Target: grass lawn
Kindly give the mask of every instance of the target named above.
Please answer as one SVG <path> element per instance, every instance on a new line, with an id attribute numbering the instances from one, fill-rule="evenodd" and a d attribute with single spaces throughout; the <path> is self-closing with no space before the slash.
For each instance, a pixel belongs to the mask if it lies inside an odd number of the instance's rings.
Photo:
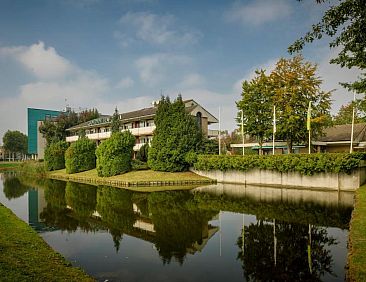
<path id="1" fill-rule="evenodd" d="M 133 171 L 123 174 L 111 177 L 98 177 L 96 169 L 91 170 L 83 172 L 72 174 L 67 174 L 65 169 L 56 171 L 50 173 L 50 175 L 70 177 L 83 178 L 90 178 L 102 180 L 102 179 L 109 180 L 113 180 L 129 182 L 141 182 L 168 181 L 203 181 L 208 180 L 208 178 L 200 176 L 192 172 L 174 172 L 176 173 L 168 172 L 161 172 L 149 170 L 145 170 Z"/>
<path id="2" fill-rule="evenodd" d="M 59 254 L 53 251 L 34 230 L 25 223 L 19 219 L 8 209 L 0 204 L 0 280 L 3 281 L 95 281 L 81 270 L 73 267 Z"/>
<path id="3" fill-rule="evenodd" d="M 11 169 L 16 168 L 19 166 L 20 166 L 21 162 L 0 162 L 0 170 L 7 170 Z"/>
<path id="4" fill-rule="evenodd" d="M 355 208 L 352 215 L 351 225 L 350 229 L 349 238 L 350 242 L 349 257 L 349 265 L 348 276 L 351 281 L 366 281 L 366 185 L 363 185 L 357 190 L 356 195 L 356 199 Z"/>

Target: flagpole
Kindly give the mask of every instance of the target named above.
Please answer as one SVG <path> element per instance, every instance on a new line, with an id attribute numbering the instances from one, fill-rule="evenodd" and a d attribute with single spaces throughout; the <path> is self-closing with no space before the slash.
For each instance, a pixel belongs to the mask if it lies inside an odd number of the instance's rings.
<path id="1" fill-rule="evenodd" d="M 309 101 L 309 104 L 307 116 L 307 123 L 308 137 L 309 141 L 308 139 L 308 153 L 311 154 L 311 101 Z"/>
<path id="2" fill-rule="evenodd" d="M 274 104 L 273 109 L 273 145 L 272 143 L 273 147 L 273 156 L 275 153 L 275 141 L 276 125 L 276 116 L 275 111 L 276 109 Z"/>
<path id="3" fill-rule="evenodd" d="M 353 143 L 354 127 L 355 111 L 355 105 L 353 105 L 352 119 L 351 134 L 350 152 L 351 154 L 353 151 Z M 354 93 L 353 102 L 355 102 L 355 91 Z"/>
<path id="4" fill-rule="evenodd" d="M 219 107 L 219 155 L 221 155 L 221 107 Z"/>
<path id="5" fill-rule="evenodd" d="M 243 123 L 244 125 L 243 118 L 243 111 L 241 108 L 241 127 L 242 143 L 242 153 L 243 157 L 245 155 L 245 151 L 244 147 L 245 143 L 244 134 Z"/>

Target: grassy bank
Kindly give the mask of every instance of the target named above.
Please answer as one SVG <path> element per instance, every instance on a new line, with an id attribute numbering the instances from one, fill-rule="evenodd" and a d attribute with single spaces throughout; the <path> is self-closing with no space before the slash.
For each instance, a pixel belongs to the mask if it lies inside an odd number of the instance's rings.
<path id="1" fill-rule="evenodd" d="M 81 270 L 73 267 L 59 254 L 53 251 L 38 235 L 35 231 L 25 223 L 19 219 L 8 209 L 0 204 L 0 280 L 3 281 L 94 281 Z"/>
<path id="2" fill-rule="evenodd" d="M 3 170 L 11 170 L 15 169 L 19 167 L 21 163 L 19 162 L 0 162 L 0 171 Z"/>
<path id="3" fill-rule="evenodd" d="M 49 178 L 57 179 L 70 180 L 78 182 L 96 184 L 101 184 L 119 187 L 144 187 L 148 190 L 147 186 L 172 186 L 177 185 L 181 186 L 203 184 L 207 184 L 212 183 L 212 180 L 205 177 L 203 177 L 191 172 L 177 172 L 173 173 L 169 172 L 161 172 L 149 170 L 145 170 L 133 171 L 123 174 L 111 177 L 98 177 L 96 169 L 73 174 L 67 174 L 65 169 L 47 173 Z"/>
<path id="4" fill-rule="evenodd" d="M 366 185 L 364 185 L 358 189 L 356 193 L 356 198 L 355 207 L 353 212 L 350 226 L 349 241 L 348 274 L 348 281 L 366 281 Z"/>

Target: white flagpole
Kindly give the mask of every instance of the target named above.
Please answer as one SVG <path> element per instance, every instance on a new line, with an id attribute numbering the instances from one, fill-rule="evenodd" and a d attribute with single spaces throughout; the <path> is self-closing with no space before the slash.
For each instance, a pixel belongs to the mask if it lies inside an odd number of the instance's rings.
<path id="1" fill-rule="evenodd" d="M 273 156 L 275 153 L 275 141 L 276 125 L 276 113 L 275 115 L 276 108 L 274 104 L 273 109 Z"/>
<path id="2" fill-rule="evenodd" d="M 243 124 L 244 126 L 243 117 L 243 111 L 241 108 L 241 127 L 242 143 L 242 153 L 243 157 L 245 154 L 244 144 L 245 145 L 244 133 Z"/>
<path id="3" fill-rule="evenodd" d="M 351 134 L 350 152 L 351 154 L 353 151 L 353 143 L 354 127 L 355 111 L 355 106 L 353 105 L 352 119 Z M 355 102 L 355 91 L 354 93 L 353 102 Z"/>
<path id="4" fill-rule="evenodd" d="M 219 107 L 219 155 L 221 155 L 221 107 Z"/>

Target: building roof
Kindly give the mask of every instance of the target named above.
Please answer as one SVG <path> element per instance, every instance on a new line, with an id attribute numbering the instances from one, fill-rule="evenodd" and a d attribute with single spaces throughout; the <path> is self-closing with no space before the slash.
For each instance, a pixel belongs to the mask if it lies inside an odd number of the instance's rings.
<path id="1" fill-rule="evenodd" d="M 319 140 L 316 141 L 325 142 L 329 142 L 350 141 L 351 139 L 351 131 L 352 125 L 350 124 L 347 124 L 343 125 L 336 125 L 332 127 L 328 128 L 324 130 L 325 135 L 317 139 Z M 366 141 L 366 123 L 361 123 L 359 124 L 355 124 L 354 127 L 354 133 L 353 138 L 354 142 L 361 142 Z"/>
<path id="2" fill-rule="evenodd" d="M 156 114 L 157 108 L 158 107 L 150 107 L 148 108 L 142 108 L 144 109 L 129 112 L 120 114 L 120 120 L 122 121 L 126 121 L 143 117 L 153 116 Z"/>

